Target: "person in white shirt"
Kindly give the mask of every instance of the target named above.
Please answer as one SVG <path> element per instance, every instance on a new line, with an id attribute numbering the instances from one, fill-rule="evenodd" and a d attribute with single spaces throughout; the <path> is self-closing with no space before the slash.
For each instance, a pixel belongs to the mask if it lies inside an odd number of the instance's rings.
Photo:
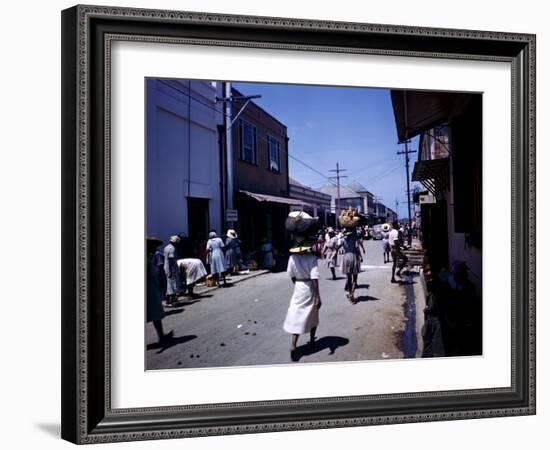
<path id="1" fill-rule="evenodd" d="M 397 276 L 401 277 L 401 272 L 405 265 L 407 260 L 406 256 L 402 253 L 403 241 L 403 237 L 400 231 L 400 224 L 395 220 L 392 224 L 393 229 L 389 232 L 388 241 L 391 251 L 393 261 L 392 268 L 392 274 L 391 283 L 395 283 L 399 282 L 395 278 L 396 272 L 396 268 L 399 260 L 400 261 L 399 268 L 397 272 Z"/>
<path id="2" fill-rule="evenodd" d="M 381 228 L 382 232 L 382 244 L 383 254 L 384 264 L 390 261 L 390 256 L 391 248 L 389 242 L 389 233 L 391 228 L 389 224 L 385 223 L 386 224 L 383 224 Z"/>
<path id="3" fill-rule="evenodd" d="M 318 218 L 313 218 L 306 213 L 302 212 L 297 214 L 290 213 L 286 223 L 286 229 L 295 235 L 295 244 L 290 250 L 290 257 L 288 262 L 287 273 L 295 286 L 283 326 L 284 331 L 291 334 L 291 341 L 290 356 L 292 361 L 299 361 L 299 355 L 297 349 L 297 344 L 300 334 L 309 333 L 310 337 L 309 346 L 314 347 L 316 331 L 319 324 L 319 310 L 321 306 L 321 299 L 319 289 L 319 271 L 317 261 L 319 255 L 313 252 L 315 241 L 313 235 L 318 222 Z"/>

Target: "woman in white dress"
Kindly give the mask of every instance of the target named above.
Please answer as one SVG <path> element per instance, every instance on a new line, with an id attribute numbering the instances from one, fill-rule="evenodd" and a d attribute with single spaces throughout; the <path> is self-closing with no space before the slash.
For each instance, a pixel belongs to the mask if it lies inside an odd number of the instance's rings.
<path id="1" fill-rule="evenodd" d="M 317 255 L 310 251 L 316 241 L 308 239 L 304 236 L 318 223 L 306 213 L 300 212 L 303 217 L 288 216 L 293 220 L 287 220 L 287 230 L 296 232 L 297 227 L 302 234 L 296 234 L 296 244 L 290 251 L 291 255 L 288 263 L 287 272 L 294 284 L 294 290 L 283 326 L 284 330 L 292 335 L 290 352 L 291 360 L 296 362 L 299 358 L 297 352 L 297 343 L 300 334 L 310 333 L 310 346 L 314 345 L 316 331 L 319 323 L 319 310 L 321 306 L 321 301 L 319 289 L 319 271 L 317 263 Z M 310 224 L 301 226 L 291 222 L 306 220 Z"/>

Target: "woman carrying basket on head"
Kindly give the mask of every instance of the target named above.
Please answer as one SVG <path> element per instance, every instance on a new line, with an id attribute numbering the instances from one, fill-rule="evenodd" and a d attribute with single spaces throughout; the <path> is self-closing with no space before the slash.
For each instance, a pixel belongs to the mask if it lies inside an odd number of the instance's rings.
<path id="1" fill-rule="evenodd" d="M 355 210 L 350 208 L 340 214 L 339 221 L 346 231 L 344 232 L 342 246 L 344 253 L 342 260 L 341 271 L 346 277 L 345 289 L 347 292 L 347 297 L 350 303 L 354 304 L 356 303 L 354 295 L 357 284 L 358 275 L 360 271 L 360 247 L 361 249 L 360 236 L 356 233 L 356 228 L 359 224 L 360 218 Z"/>
<path id="2" fill-rule="evenodd" d="M 287 218 L 286 223 L 287 230 L 294 234 L 295 244 L 290 250 L 290 257 L 288 263 L 287 272 L 294 284 L 294 289 L 283 326 L 284 330 L 292 335 L 291 340 L 290 356 L 292 361 L 296 361 L 300 358 L 297 353 L 297 343 L 300 334 L 310 333 L 310 346 L 314 345 L 316 332 L 319 322 L 319 309 L 322 305 L 319 290 L 319 271 L 317 263 L 318 256 L 311 251 L 316 241 L 312 236 L 317 226 L 318 220 L 303 212 L 291 212 Z"/>

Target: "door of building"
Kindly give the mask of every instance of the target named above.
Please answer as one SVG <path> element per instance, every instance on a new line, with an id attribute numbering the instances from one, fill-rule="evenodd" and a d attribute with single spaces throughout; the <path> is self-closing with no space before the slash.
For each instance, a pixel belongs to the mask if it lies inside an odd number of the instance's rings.
<path id="1" fill-rule="evenodd" d="M 210 227 L 209 214 L 209 199 L 190 197 L 187 199 L 188 203 L 188 225 L 189 237 L 192 241 L 196 241 L 198 239 L 207 239 Z M 217 230 L 219 234 L 222 230 Z"/>

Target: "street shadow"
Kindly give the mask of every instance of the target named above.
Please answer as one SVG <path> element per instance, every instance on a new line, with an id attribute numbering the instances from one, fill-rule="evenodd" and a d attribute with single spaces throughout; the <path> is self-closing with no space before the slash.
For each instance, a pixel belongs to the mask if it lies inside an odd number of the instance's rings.
<path id="1" fill-rule="evenodd" d="M 197 303 L 201 302 L 201 300 L 212 297 L 214 295 L 210 294 L 205 294 L 195 293 L 192 298 L 179 298 L 175 304 L 175 307 L 182 307 L 191 305 Z"/>
<path id="2" fill-rule="evenodd" d="M 335 278 L 333 278 L 331 277 L 325 279 L 332 281 L 345 280 L 346 278 L 347 277 L 338 276 Z"/>
<path id="3" fill-rule="evenodd" d="M 356 289 L 362 289 L 360 288 L 368 289 L 370 286 L 370 284 L 358 284 L 356 287 Z"/>
<path id="4" fill-rule="evenodd" d="M 178 314 L 183 312 L 184 310 L 185 312 L 185 308 L 165 308 L 165 316 L 170 316 Z"/>
<path id="5" fill-rule="evenodd" d="M 331 355 L 334 354 L 337 348 L 347 345 L 349 343 L 349 339 L 341 337 L 335 336 L 325 336 L 315 341 L 314 345 L 305 344 L 297 347 L 297 361 L 304 356 L 311 355 L 317 353 L 326 349 L 330 350 L 329 354 Z"/>
<path id="6" fill-rule="evenodd" d="M 164 342 L 158 342 L 147 344 L 147 350 L 154 350 L 158 349 L 157 354 L 161 354 L 166 350 L 177 345 L 182 344 L 198 337 L 195 335 L 188 335 L 184 336 L 174 337 Z"/>
<path id="7" fill-rule="evenodd" d="M 355 297 L 355 303 L 364 302 L 374 301 L 378 301 L 381 299 L 371 296 L 367 295 L 363 295 L 361 296 Z"/>

